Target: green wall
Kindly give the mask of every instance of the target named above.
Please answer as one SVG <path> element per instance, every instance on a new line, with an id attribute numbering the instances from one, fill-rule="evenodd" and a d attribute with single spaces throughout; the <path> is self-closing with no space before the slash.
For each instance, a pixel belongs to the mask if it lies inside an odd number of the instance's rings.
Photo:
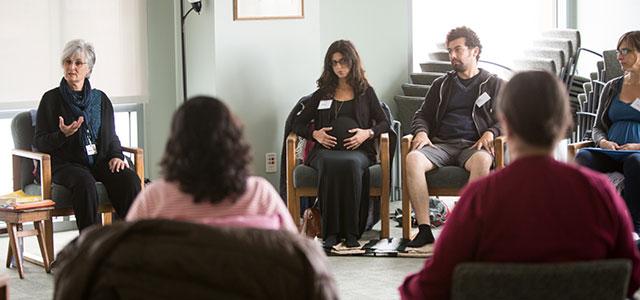
<path id="1" fill-rule="evenodd" d="M 226 102 L 245 124 L 245 134 L 253 149 L 253 172 L 264 177 L 277 187 L 279 174 L 265 174 L 265 152 L 276 152 L 279 160 L 282 143 L 284 122 L 290 110 L 300 97 L 315 91 L 315 81 L 319 77 L 325 52 L 331 42 L 339 38 L 350 39 L 355 43 L 363 59 L 368 77 L 381 99 L 392 105 L 393 96 L 400 93 L 401 84 L 408 81 L 409 55 L 409 1 L 375 0 L 370 1 L 306 0 L 304 19 L 241 21 L 233 21 L 233 0 L 222 1 L 204 0 L 201 15 L 191 13 L 185 23 L 185 32 L 188 82 L 187 87 L 188 95 L 206 94 L 215 96 Z M 181 77 L 179 71 L 180 34 L 175 29 L 179 22 L 179 4 L 173 5 L 166 1 L 149 1 L 150 103 L 145 110 L 146 130 L 145 141 L 149 174 L 157 178 L 157 165 L 162 153 L 168 130 L 170 116 L 177 106 L 176 101 L 181 94 Z"/>
<path id="2" fill-rule="evenodd" d="M 402 94 L 401 85 L 409 81 L 410 53 L 410 0 L 322 0 L 320 7 L 320 36 L 323 53 L 333 41 L 340 39 L 351 40 L 355 45 L 360 55 L 364 65 L 367 77 L 380 99 L 386 102 L 395 110 L 394 95 Z"/>
<path id="3" fill-rule="evenodd" d="M 149 103 L 144 105 L 144 143 L 146 176 L 157 179 L 159 170 L 158 163 L 162 156 L 169 129 L 171 116 L 177 106 L 177 96 L 182 94 L 178 88 L 181 78 L 176 70 L 176 41 L 179 43 L 179 38 L 176 40 L 175 27 L 176 21 L 173 1 L 164 1 L 147 1 L 148 29 Z"/>

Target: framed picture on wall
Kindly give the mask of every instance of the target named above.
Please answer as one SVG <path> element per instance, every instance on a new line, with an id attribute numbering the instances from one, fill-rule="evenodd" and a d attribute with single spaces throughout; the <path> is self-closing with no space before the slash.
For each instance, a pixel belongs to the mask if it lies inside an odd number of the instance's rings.
<path id="1" fill-rule="evenodd" d="M 234 20 L 252 20 L 275 19 L 295 19 L 304 18 L 304 0 L 234 0 L 233 4 L 234 14 Z"/>

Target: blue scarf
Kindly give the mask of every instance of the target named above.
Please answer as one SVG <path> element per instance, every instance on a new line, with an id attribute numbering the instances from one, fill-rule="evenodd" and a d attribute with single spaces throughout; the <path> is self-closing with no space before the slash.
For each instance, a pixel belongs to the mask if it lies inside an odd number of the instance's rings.
<path id="1" fill-rule="evenodd" d="M 97 89 L 92 89 L 88 79 L 84 78 L 83 90 L 81 96 L 71 90 L 64 77 L 60 83 L 59 88 L 64 100 L 70 108 L 74 116 L 74 121 L 83 115 L 84 121 L 78 130 L 82 143 L 81 150 L 85 155 L 86 160 L 90 167 L 95 163 L 95 155 L 88 155 L 86 149 L 86 145 L 95 144 L 97 148 L 97 142 L 101 125 L 101 94 Z"/>

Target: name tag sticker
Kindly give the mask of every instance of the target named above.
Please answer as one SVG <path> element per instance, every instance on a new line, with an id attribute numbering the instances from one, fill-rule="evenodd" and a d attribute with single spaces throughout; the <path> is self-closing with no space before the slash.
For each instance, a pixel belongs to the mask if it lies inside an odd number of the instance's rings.
<path id="1" fill-rule="evenodd" d="M 638 111 L 640 111 L 640 98 L 638 98 L 631 103 L 631 107 L 632 107 Z"/>
<path id="2" fill-rule="evenodd" d="M 330 100 L 321 100 L 318 106 L 318 110 L 325 110 L 330 108 L 333 101 L 334 100 L 328 99 Z"/>
<path id="3" fill-rule="evenodd" d="M 97 149 L 95 144 L 89 144 L 91 145 L 86 145 L 86 150 L 88 155 L 93 155 L 97 154 Z"/>
<path id="4" fill-rule="evenodd" d="M 484 93 L 480 95 L 476 101 L 476 105 L 479 107 L 483 106 L 486 102 L 488 102 L 491 98 L 485 91 Z"/>

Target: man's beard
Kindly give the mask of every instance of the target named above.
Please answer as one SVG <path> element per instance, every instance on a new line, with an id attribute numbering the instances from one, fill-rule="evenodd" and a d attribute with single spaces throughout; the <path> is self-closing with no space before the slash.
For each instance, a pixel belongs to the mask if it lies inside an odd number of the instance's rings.
<path id="1" fill-rule="evenodd" d="M 451 64 L 453 68 L 456 72 L 462 72 L 466 71 L 467 67 L 466 65 L 461 62 L 455 63 L 452 62 Z"/>

